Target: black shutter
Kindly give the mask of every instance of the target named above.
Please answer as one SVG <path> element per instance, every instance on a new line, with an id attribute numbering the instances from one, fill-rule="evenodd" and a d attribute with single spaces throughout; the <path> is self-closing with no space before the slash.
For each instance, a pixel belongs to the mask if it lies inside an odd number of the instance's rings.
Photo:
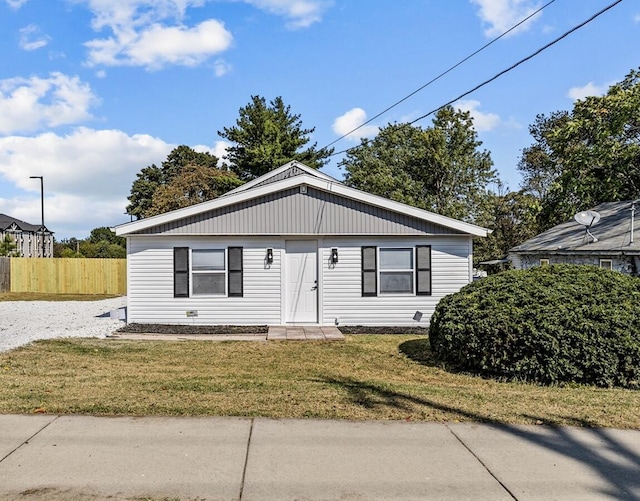
<path id="1" fill-rule="evenodd" d="M 228 297 L 243 297 L 243 247 L 228 247 Z"/>
<path id="2" fill-rule="evenodd" d="M 431 246 L 416 246 L 416 295 L 431 295 L 431 287 L 432 283 L 431 272 Z"/>
<path id="3" fill-rule="evenodd" d="M 377 248 L 374 246 L 363 246 L 361 250 L 362 288 L 362 296 L 377 296 Z"/>
<path id="4" fill-rule="evenodd" d="M 174 247 L 174 297 L 189 297 L 189 247 Z"/>

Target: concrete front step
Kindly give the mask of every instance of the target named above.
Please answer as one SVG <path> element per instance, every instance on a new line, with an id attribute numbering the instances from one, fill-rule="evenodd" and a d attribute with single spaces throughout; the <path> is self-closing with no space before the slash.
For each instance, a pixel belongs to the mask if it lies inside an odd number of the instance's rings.
<path id="1" fill-rule="evenodd" d="M 345 338 L 338 328 L 331 326 L 317 326 L 269 326 L 267 334 L 176 334 L 140 333 L 133 333 L 115 332 L 107 337 L 110 339 L 146 340 L 183 341 L 191 340 L 230 341 L 234 340 L 241 341 L 262 341 L 295 340 L 299 341 L 322 340 L 344 340 Z"/>
<path id="2" fill-rule="evenodd" d="M 271 326 L 268 331 L 267 340 L 345 340 L 344 336 L 337 327 L 327 326 Z"/>

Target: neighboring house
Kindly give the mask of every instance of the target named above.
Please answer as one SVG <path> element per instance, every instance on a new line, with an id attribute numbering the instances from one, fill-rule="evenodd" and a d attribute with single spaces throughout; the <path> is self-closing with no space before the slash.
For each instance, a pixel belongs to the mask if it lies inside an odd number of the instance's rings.
<path id="1" fill-rule="evenodd" d="M 322 173 L 299 163 L 291 162 L 216 199 L 160 215 L 120 225 L 115 230 L 117 235 L 127 237 L 128 321 L 133 323 L 233 325 L 284 325 L 289 324 L 427 326 L 435 306 L 442 297 L 455 292 L 472 280 L 472 238 L 487 236 L 486 229 L 353 189 Z"/>
<path id="2" fill-rule="evenodd" d="M 599 221 L 588 227 L 579 223 L 573 219 L 550 229 L 509 250 L 509 257 L 515 269 L 524 269 L 539 265 L 552 264 L 587 264 L 615 270 L 628 274 L 638 275 L 640 271 L 640 236 L 639 225 L 640 203 L 629 201 L 603 203 L 592 209 L 600 215 Z"/>
<path id="3" fill-rule="evenodd" d="M 20 220 L 4 214 L 0 214 L 0 240 L 5 238 L 7 234 L 12 238 L 17 247 L 15 253 L 18 257 L 43 257 L 43 237 L 44 239 L 44 257 L 53 257 L 53 232 L 50 232 L 47 228 L 40 225 L 34 225 Z"/>

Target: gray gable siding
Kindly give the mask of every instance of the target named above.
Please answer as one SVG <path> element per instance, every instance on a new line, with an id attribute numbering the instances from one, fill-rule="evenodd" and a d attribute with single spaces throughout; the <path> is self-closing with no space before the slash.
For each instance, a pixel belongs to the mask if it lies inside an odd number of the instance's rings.
<path id="1" fill-rule="evenodd" d="M 385 209 L 376 207 L 331 193 L 309 187 L 306 194 L 302 194 L 299 186 L 230 206 L 196 215 L 177 221 L 160 225 L 140 232 L 137 234 L 152 234 L 175 235 L 183 234 L 254 235 L 346 235 L 409 235 L 462 234 L 462 232 Z"/>
<path id="2" fill-rule="evenodd" d="M 259 187 L 290 178 L 300 175 L 306 174 L 304 173 L 306 172 L 295 165 L 293 165 L 288 169 L 276 175 L 267 178 L 263 181 L 253 186 L 253 188 Z"/>

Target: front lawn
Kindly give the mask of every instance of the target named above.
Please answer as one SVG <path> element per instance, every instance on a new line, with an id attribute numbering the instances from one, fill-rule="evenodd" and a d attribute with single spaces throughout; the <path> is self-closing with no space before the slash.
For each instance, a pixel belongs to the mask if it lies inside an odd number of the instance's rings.
<path id="1" fill-rule="evenodd" d="M 546 387 L 517 383 L 505 383 L 446 372 L 430 359 L 427 337 L 404 335 L 354 335 L 341 342 L 224 342 L 190 341 L 166 342 L 84 339 L 41 341 L 0 355 L 0 413 L 33 413 L 113 415 L 186 415 L 257 416 L 277 418 L 385 419 L 432 421 L 479 421 L 640 428 L 640 395 L 638 391 L 574 386 Z"/>

